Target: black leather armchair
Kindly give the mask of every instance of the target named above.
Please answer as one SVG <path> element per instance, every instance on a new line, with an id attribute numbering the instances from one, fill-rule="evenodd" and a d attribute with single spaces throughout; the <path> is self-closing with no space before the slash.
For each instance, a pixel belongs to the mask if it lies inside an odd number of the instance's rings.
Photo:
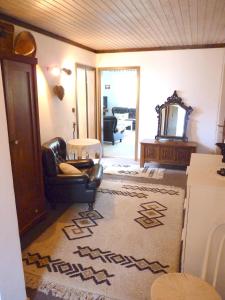
<path id="1" fill-rule="evenodd" d="M 60 137 L 56 137 L 47 142 L 42 145 L 42 158 L 44 174 L 45 189 L 45 193 L 47 198 L 53 206 L 58 202 L 81 202 L 88 203 L 89 209 L 93 209 L 93 204 L 95 200 L 96 192 L 97 187 L 100 185 L 103 174 L 103 167 L 99 164 L 94 164 L 93 160 L 89 159 L 75 160 L 67 160 L 66 148 L 66 144 L 64 140 Z M 82 171 L 82 174 L 70 175 L 65 175 L 60 172 L 58 165 L 63 162 L 70 164 Z"/>
<path id="2" fill-rule="evenodd" d="M 121 142 L 124 136 L 124 130 L 120 131 L 118 131 L 117 126 L 117 118 L 113 116 L 106 116 L 105 118 L 104 116 L 103 133 L 103 140 L 105 141 L 112 142 L 112 145 L 116 144 L 115 143 L 115 141 L 120 140 L 120 142 Z"/>

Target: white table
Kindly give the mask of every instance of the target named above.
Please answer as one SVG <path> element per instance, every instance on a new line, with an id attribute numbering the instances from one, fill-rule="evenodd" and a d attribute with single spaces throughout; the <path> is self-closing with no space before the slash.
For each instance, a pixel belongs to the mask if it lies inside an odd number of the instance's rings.
<path id="1" fill-rule="evenodd" d="M 84 139 L 73 139 L 67 142 L 67 151 L 69 156 L 71 155 L 75 155 L 76 158 L 80 159 L 84 157 L 87 158 L 91 156 L 92 155 L 95 157 L 99 157 L 101 160 L 102 153 L 102 149 L 100 141 L 96 139 L 92 139 L 86 138 Z"/>

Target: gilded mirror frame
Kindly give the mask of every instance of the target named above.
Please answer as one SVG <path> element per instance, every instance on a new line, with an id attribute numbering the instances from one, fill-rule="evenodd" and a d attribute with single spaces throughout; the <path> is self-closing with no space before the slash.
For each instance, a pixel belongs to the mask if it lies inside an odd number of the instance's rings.
<path id="1" fill-rule="evenodd" d="M 178 97 L 177 93 L 178 92 L 174 91 L 173 95 L 167 98 L 167 100 L 164 104 L 155 106 L 155 109 L 158 115 L 157 114 L 158 122 L 158 127 L 157 134 L 155 137 L 156 140 L 163 139 L 173 140 L 177 140 L 188 141 L 188 139 L 186 133 L 189 116 L 193 110 L 194 109 L 190 106 L 186 106 L 183 102 L 181 97 Z M 185 111 L 184 122 L 183 131 L 183 135 L 181 136 L 161 135 L 162 121 L 162 109 L 169 107 L 171 105 L 177 105 L 184 109 Z"/>

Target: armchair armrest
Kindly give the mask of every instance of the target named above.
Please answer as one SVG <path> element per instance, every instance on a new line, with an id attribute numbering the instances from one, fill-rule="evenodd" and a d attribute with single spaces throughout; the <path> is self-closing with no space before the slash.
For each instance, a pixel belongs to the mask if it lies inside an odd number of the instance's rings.
<path id="1" fill-rule="evenodd" d="M 47 179 L 47 183 L 50 184 L 58 185 L 75 184 L 82 184 L 82 183 L 86 184 L 89 182 L 89 178 L 88 174 L 84 174 L 80 175 L 81 174 L 72 175 L 58 174 L 57 176 L 53 177 L 48 177 Z"/>
<path id="2" fill-rule="evenodd" d="M 94 165 L 94 163 L 92 159 L 83 159 L 79 160 L 67 160 L 66 163 L 70 164 L 79 169 L 83 169 L 90 168 Z"/>

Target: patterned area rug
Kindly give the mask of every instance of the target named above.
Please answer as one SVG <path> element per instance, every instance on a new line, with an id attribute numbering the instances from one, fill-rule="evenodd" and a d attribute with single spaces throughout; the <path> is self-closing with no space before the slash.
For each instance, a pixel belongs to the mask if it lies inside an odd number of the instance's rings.
<path id="1" fill-rule="evenodd" d="M 95 208 L 92 212 L 87 210 L 87 205 L 73 205 L 63 215 L 23 252 L 23 259 L 26 282 L 27 287 L 36 289 L 48 295 L 53 295 L 62 299 L 73 300 L 146 300 L 150 299 L 150 286 L 157 277 L 168 272 L 178 271 L 183 208 L 184 190 L 175 187 L 149 184 L 130 184 L 130 182 L 117 182 L 104 180 L 98 190 Z"/>
<path id="2" fill-rule="evenodd" d="M 107 166 L 106 164 L 104 167 L 104 172 L 105 174 L 122 175 L 138 177 L 150 178 L 155 179 L 162 179 L 164 175 L 165 171 L 165 169 L 159 168 L 154 168 L 147 166 L 143 167 L 145 168 L 140 168 L 139 165 L 131 164 L 113 164 Z"/>

